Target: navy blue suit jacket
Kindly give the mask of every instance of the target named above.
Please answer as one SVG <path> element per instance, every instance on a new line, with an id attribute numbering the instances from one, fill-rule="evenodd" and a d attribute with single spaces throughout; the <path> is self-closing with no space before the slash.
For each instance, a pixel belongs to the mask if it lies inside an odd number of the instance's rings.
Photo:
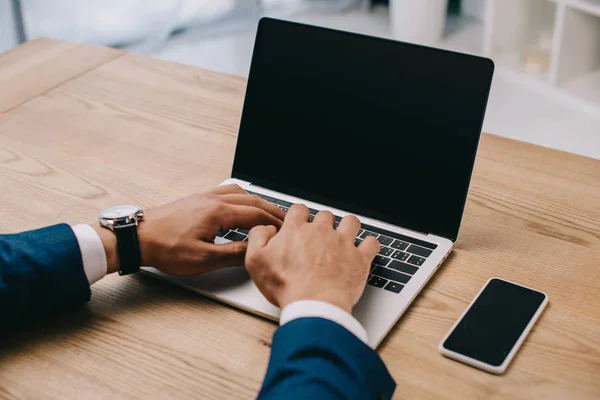
<path id="1" fill-rule="evenodd" d="M 84 272 L 82 258 L 77 240 L 70 226 L 61 224 L 17 234 L 0 235 L 0 331 L 4 331 L 30 319 L 51 314 L 85 302 L 90 299 L 90 287 Z"/>
<path id="2" fill-rule="evenodd" d="M 377 353 L 344 328 L 328 320 L 317 318 L 302 318 L 290 322 L 279 328 L 273 338 L 270 362 L 259 399 L 371 399 L 390 398 L 395 388 L 395 384 Z M 0 331 L 6 330 L 29 319 L 51 314 L 84 303 L 90 299 L 90 288 L 84 272 L 82 258 L 77 240 L 71 228 L 66 223 L 19 234 L 0 235 Z"/>

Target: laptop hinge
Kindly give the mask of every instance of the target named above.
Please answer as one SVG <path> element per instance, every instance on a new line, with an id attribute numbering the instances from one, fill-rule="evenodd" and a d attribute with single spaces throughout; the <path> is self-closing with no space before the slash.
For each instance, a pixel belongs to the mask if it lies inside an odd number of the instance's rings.
<path id="1" fill-rule="evenodd" d="M 413 230 L 399 226 L 400 227 L 405 230 L 410 232 L 413 233 L 424 236 L 429 236 L 429 233 L 425 233 Z M 281 192 L 277 191 L 258 185 L 251 183 L 253 182 L 248 182 L 250 186 L 252 186 L 271 191 L 280 193 Z M 375 219 L 376 218 L 366 217 L 378 222 L 385 224 L 390 224 L 385 222 Z"/>

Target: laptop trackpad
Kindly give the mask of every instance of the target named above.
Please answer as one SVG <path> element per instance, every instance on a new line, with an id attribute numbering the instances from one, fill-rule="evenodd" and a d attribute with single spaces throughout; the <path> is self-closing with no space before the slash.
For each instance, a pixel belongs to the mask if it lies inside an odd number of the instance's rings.
<path id="1" fill-rule="evenodd" d="M 163 273 L 151 267 L 143 267 L 142 269 L 146 272 L 183 287 L 217 299 L 229 304 L 276 320 L 279 316 L 279 309 L 268 302 L 255 285 L 244 267 L 235 267 L 225 268 L 204 274 L 191 277 L 174 277 Z"/>
<path id="2" fill-rule="evenodd" d="M 199 289 L 209 290 L 212 292 L 218 292 L 235 288 L 248 283 L 251 279 L 247 271 L 244 267 L 232 267 L 221 269 L 208 273 L 192 277 L 184 278 L 185 282 Z"/>

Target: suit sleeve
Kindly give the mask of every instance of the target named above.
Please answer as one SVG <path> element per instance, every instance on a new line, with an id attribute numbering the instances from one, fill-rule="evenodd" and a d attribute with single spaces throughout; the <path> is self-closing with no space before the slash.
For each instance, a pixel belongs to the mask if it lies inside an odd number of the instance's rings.
<path id="1" fill-rule="evenodd" d="M 268 370 L 258 399 L 390 399 L 395 389 L 395 383 L 376 352 L 343 327 L 331 321 L 320 318 L 300 318 L 287 323 L 279 328 L 273 338 L 271 354 Z"/>
<path id="2" fill-rule="evenodd" d="M 83 268 L 82 258 L 77 240 L 70 226 L 61 224 L 17 234 L 0 235 L 0 331 L 4 331 L 33 318 L 54 313 L 90 300 L 90 287 Z"/>

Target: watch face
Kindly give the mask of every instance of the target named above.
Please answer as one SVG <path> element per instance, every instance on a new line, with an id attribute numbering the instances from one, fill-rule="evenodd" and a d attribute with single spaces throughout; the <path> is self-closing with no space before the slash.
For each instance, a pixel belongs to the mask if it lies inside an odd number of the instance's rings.
<path id="1" fill-rule="evenodd" d="M 105 209 L 101 211 L 100 216 L 101 218 L 110 219 L 117 219 L 126 217 L 134 214 L 139 211 L 139 208 L 131 205 L 119 205 L 121 206 L 116 206 Z"/>

